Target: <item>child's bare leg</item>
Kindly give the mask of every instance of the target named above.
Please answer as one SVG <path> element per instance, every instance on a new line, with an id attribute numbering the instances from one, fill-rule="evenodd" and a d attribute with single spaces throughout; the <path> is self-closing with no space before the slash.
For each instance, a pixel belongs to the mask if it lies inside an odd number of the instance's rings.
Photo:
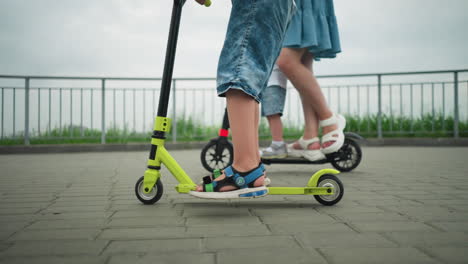
<path id="1" fill-rule="evenodd" d="M 235 89 L 231 89 L 226 94 L 227 106 L 231 132 L 233 145 L 234 145 L 234 160 L 232 166 L 235 169 L 240 172 L 246 172 L 258 167 L 260 160 L 258 148 L 258 132 L 259 110 L 259 105 L 252 97 L 247 95 L 243 92 Z M 254 186 L 258 187 L 263 185 L 264 179 L 263 175 L 254 182 Z M 219 190 L 222 191 L 228 191 L 235 190 L 237 187 L 229 186 L 225 186 Z M 223 180 L 226 176 L 222 175 L 215 179 L 215 181 Z M 196 191 L 203 191 L 202 187 L 198 186 Z"/>
<path id="2" fill-rule="evenodd" d="M 280 114 L 277 114 L 273 115 L 267 116 L 267 118 L 269 125 L 273 141 L 284 141 L 283 136 L 283 126 Z"/>

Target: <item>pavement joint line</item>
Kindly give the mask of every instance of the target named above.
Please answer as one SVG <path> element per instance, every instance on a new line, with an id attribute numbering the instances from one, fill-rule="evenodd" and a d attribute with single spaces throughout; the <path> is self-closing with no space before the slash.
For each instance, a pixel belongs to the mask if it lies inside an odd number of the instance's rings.
<path id="1" fill-rule="evenodd" d="M 320 248 L 314 248 L 315 252 L 316 250 L 320 256 L 322 256 L 328 264 L 333 264 L 332 260 L 329 258 L 328 257 Z"/>
<path id="2" fill-rule="evenodd" d="M 110 240 L 108 241 L 107 242 L 105 246 L 104 246 L 98 254 L 98 256 L 102 256 L 105 251 L 110 245 L 113 241 L 114 240 Z"/>
<path id="3" fill-rule="evenodd" d="M 106 256 L 104 261 L 103 264 L 109 264 L 112 257 L 112 255 L 108 255 L 110 256 Z"/>
<path id="4" fill-rule="evenodd" d="M 445 262 L 441 259 L 437 258 L 437 256 L 430 253 L 430 251 L 425 249 L 424 247 L 418 246 L 414 246 L 413 248 L 422 253 L 425 255 L 426 255 L 430 258 L 436 260 L 438 262 L 443 263 Z"/>
<path id="5" fill-rule="evenodd" d="M 335 220 L 339 223 L 346 223 L 346 219 L 344 219 L 338 216 L 339 215 L 331 214 L 327 214 L 328 216 Z"/>
<path id="6" fill-rule="evenodd" d="M 303 244 L 301 240 L 294 234 L 291 235 L 291 236 L 298 246 L 303 250 L 307 249 L 306 248 Z"/>
<path id="7" fill-rule="evenodd" d="M 354 226 L 350 223 L 346 222 L 343 222 L 343 224 L 347 226 L 354 231 L 359 234 L 360 234 L 364 233 L 358 228 Z"/>
<path id="8" fill-rule="evenodd" d="M 436 226 L 429 222 L 425 222 L 427 221 L 423 222 L 422 223 L 424 224 L 428 226 L 429 226 L 437 231 L 442 232 L 447 232 L 447 230 L 445 230 L 442 228 Z"/>
<path id="9" fill-rule="evenodd" d="M 397 241 L 392 238 L 385 232 L 375 232 L 386 239 L 391 242 L 395 244 L 396 246 L 401 247 L 401 246 Z"/>
<path id="10" fill-rule="evenodd" d="M 204 253 L 208 253 L 209 251 L 209 250 L 207 246 L 207 238 L 205 237 L 201 237 L 199 243 L 200 248 L 200 252 Z"/>

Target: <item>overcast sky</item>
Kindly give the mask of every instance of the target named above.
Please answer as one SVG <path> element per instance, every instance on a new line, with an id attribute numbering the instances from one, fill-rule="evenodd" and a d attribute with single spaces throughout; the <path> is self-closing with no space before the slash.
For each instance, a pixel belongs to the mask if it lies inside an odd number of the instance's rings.
<path id="1" fill-rule="evenodd" d="M 0 0 L 0 74 L 33 75 L 112 76 L 125 77 L 161 77 L 172 4 L 172 0 Z M 468 68 L 468 0 L 361 0 L 357 1 L 336 0 L 335 5 L 343 51 L 337 59 L 320 61 L 316 66 L 316 73 L 321 74 L 439 70 Z M 225 33 L 231 5 L 228 0 L 214 0 L 211 8 L 205 8 L 189 0 L 184 8 L 174 77 L 215 77 L 217 62 Z"/>

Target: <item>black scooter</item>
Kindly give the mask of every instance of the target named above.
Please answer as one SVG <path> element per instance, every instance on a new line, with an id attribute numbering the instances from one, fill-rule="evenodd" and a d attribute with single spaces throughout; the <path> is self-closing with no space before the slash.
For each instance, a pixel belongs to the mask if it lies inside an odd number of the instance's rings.
<path id="1" fill-rule="evenodd" d="M 340 150 L 334 153 L 327 154 L 325 159 L 316 161 L 310 161 L 304 158 L 296 158 L 290 157 L 278 159 L 266 159 L 262 158 L 262 162 L 267 165 L 276 164 L 322 164 L 331 163 L 333 167 L 342 172 L 348 172 L 353 170 L 360 164 L 362 157 L 362 152 L 358 141 L 365 139 L 356 133 L 349 132 L 345 132 L 345 140 L 343 145 Z M 228 140 L 229 130 L 229 122 L 227 108 L 224 114 L 222 127 L 219 131 L 218 137 L 211 139 L 207 145 L 202 149 L 201 156 L 201 161 L 203 166 L 207 171 L 212 172 L 216 169 L 223 169 L 233 163 L 233 148 L 232 143 Z"/>

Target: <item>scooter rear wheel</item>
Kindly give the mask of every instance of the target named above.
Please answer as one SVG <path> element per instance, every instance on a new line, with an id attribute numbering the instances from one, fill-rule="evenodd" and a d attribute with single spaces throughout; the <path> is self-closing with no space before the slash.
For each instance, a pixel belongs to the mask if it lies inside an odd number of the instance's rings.
<path id="1" fill-rule="evenodd" d="M 220 140 L 212 140 L 202 149 L 201 156 L 201 161 L 203 166 L 207 171 L 212 172 L 216 169 L 221 169 L 221 170 L 225 168 L 233 163 L 233 148 L 231 144 L 227 140 L 224 142 Z"/>
<path id="2" fill-rule="evenodd" d="M 135 193 L 138 199 L 144 204 L 153 204 L 157 202 L 161 197 L 163 193 L 163 185 L 160 179 L 158 179 L 155 185 L 152 190 L 148 193 L 144 193 L 144 186 L 143 182 L 144 176 L 143 176 L 138 179 L 138 180 L 135 185 Z"/>
<path id="3" fill-rule="evenodd" d="M 362 151 L 358 143 L 354 140 L 346 138 L 343 145 L 338 152 L 334 153 L 331 162 L 332 166 L 338 170 L 342 172 L 347 172 L 351 171 L 357 167 L 360 163 L 362 158 Z"/>

